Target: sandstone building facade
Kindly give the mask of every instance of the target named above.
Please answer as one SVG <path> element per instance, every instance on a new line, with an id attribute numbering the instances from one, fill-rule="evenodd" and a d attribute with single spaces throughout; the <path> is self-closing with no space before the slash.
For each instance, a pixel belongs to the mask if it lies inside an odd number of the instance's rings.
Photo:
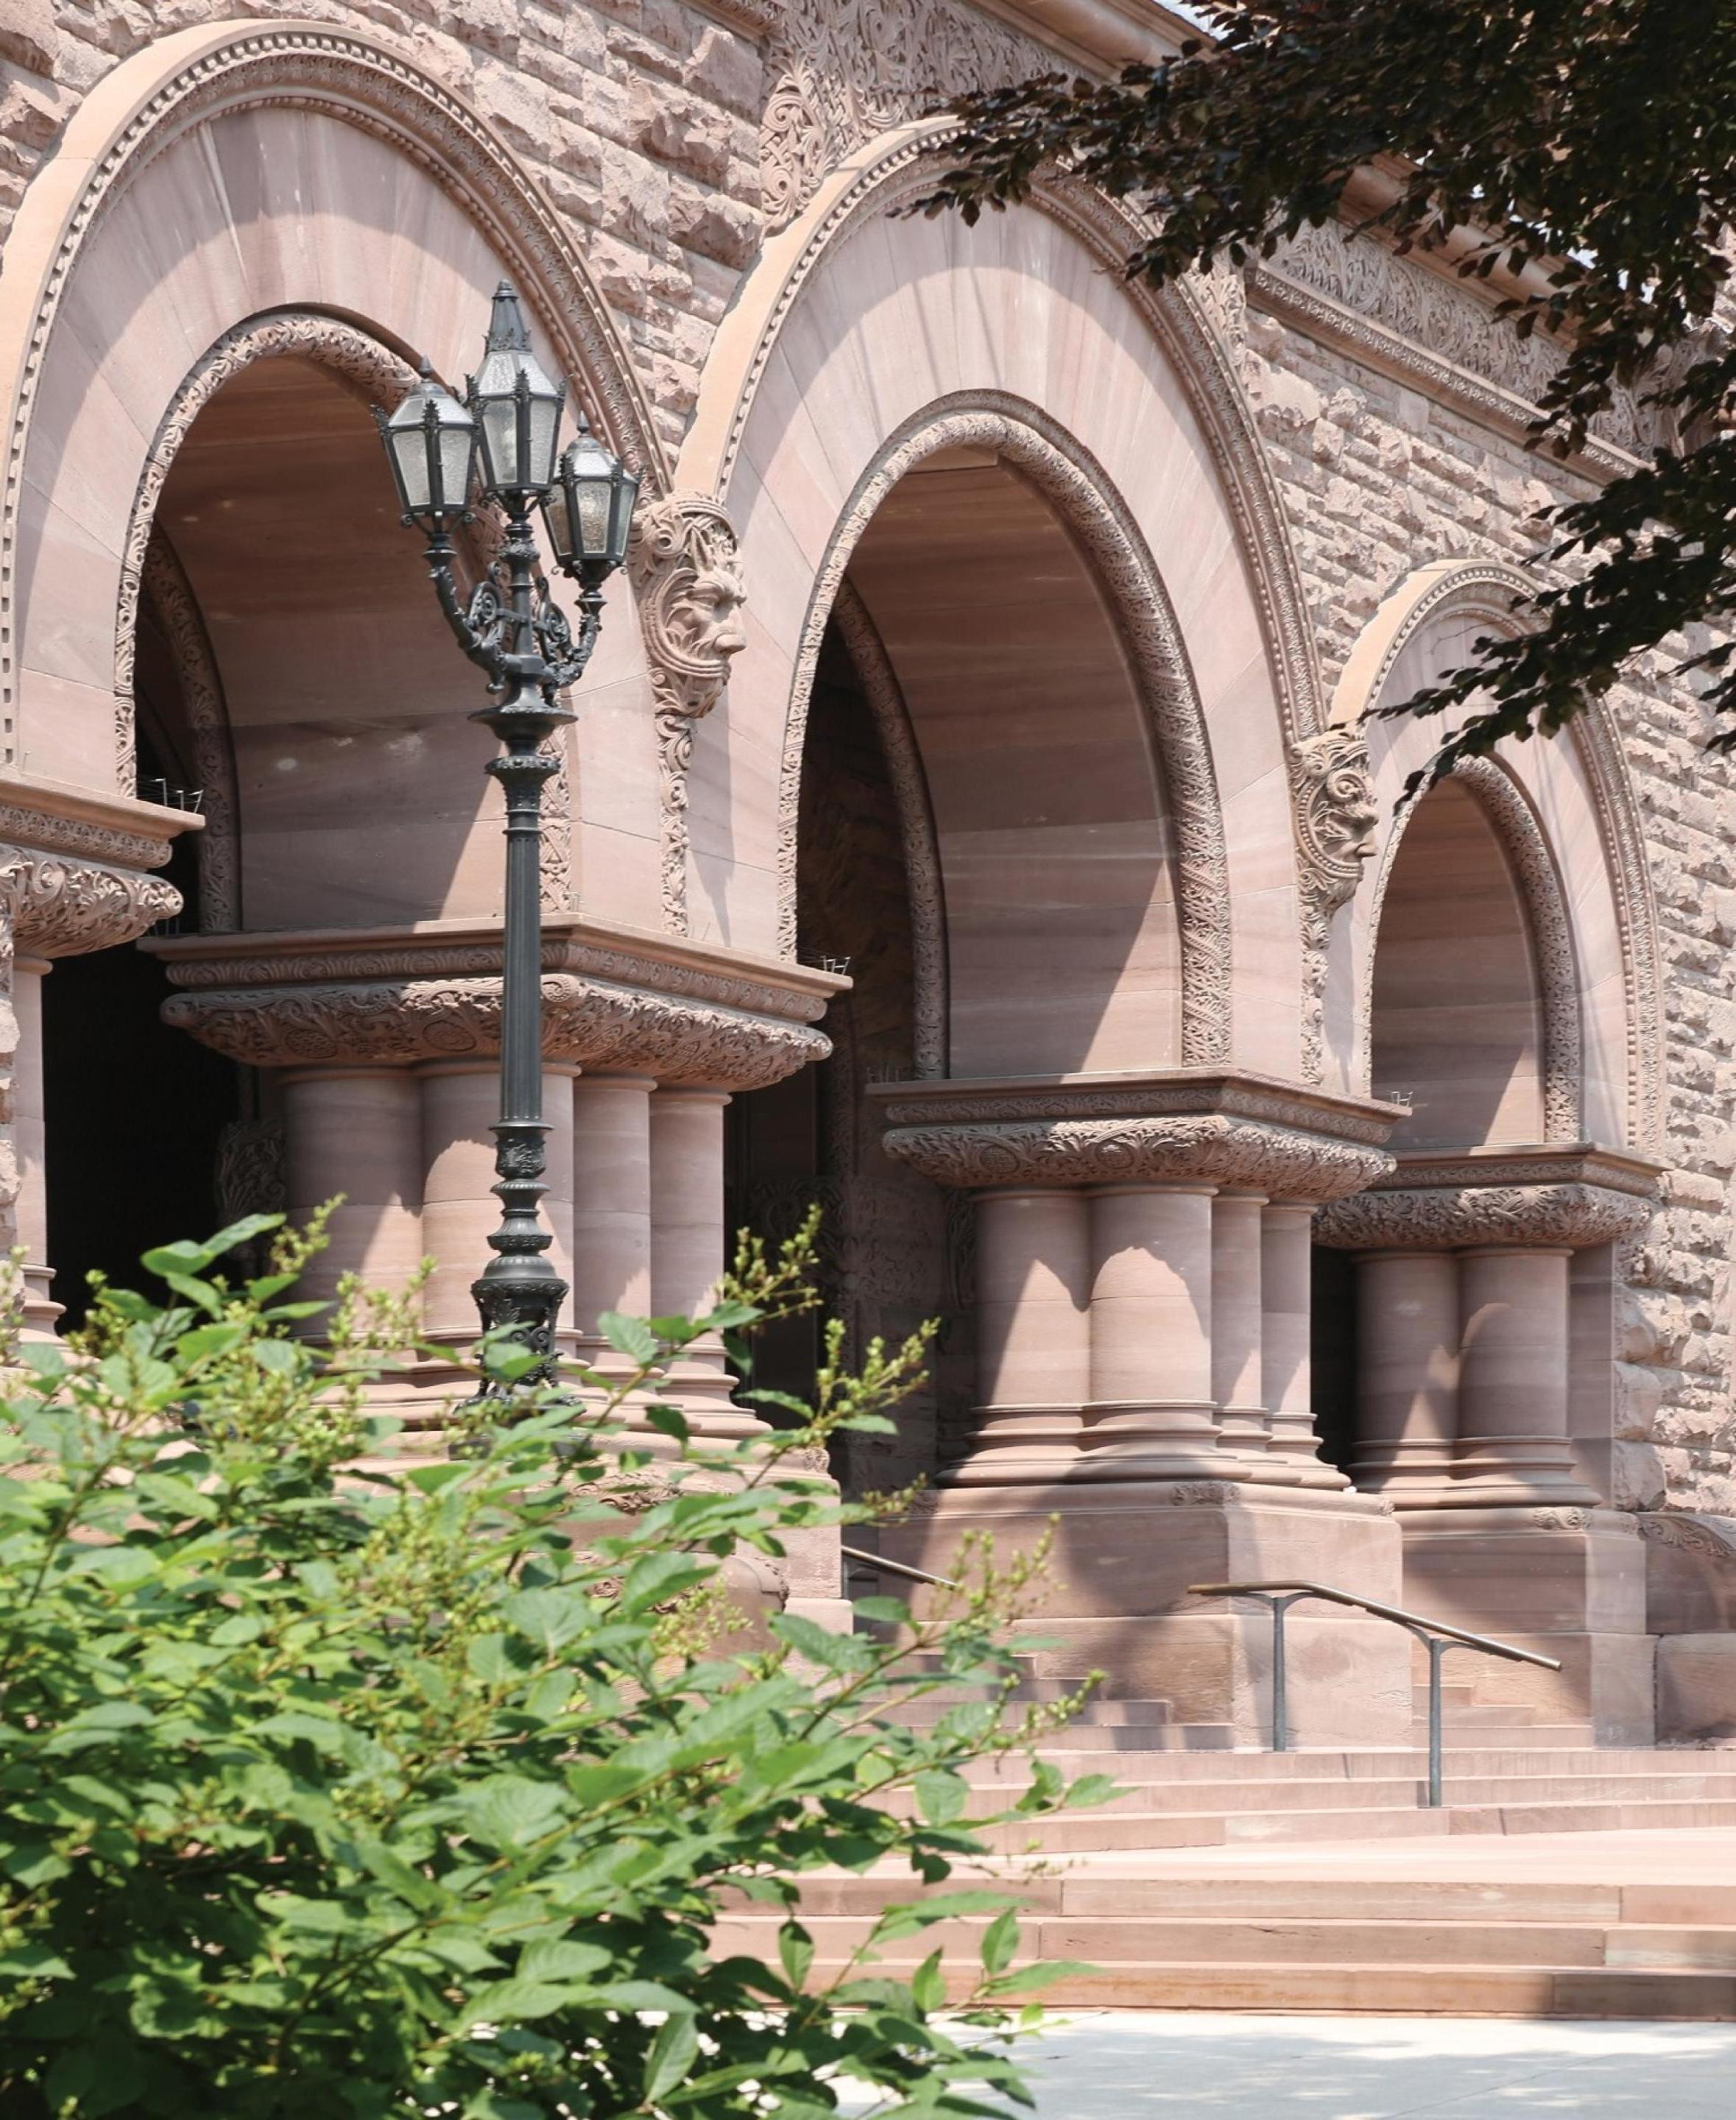
<path id="1" fill-rule="evenodd" d="M 1736 1578 L 1729 1270 L 1736 890 L 1729 778 L 1692 693 L 1659 655 L 1561 741 L 1521 746 L 1406 803 L 1429 732 L 1369 717 L 1511 620 L 1543 545 L 1534 513 L 1644 449 L 1637 412 L 1563 465 L 1521 447 L 1546 349 L 1512 342 L 1482 297 L 1420 263 L 1319 232 L 1259 268 L 1153 296 L 1120 281 L 1121 210 L 1063 179 L 976 229 L 899 213 L 932 180 L 933 90 L 1156 54 L 1176 32 L 1145 0 L 389 0 L 309 8 L 11 0 L 0 8 L 0 356 L 9 410 L 0 619 L 6 1212 L 30 1257 L 33 1330 L 77 1309 L 85 1274 L 237 1210 L 346 1196 L 324 1267 L 389 1281 L 431 1254 L 430 1334 L 464 1336 L 490 1198 L 500 845 L 473 688 L 395 514 L 368 406 L 396 401 L 423 353 L 449 381 L 472 366 L 494 284 L 519 286 L 547 360 L 644 482 L 634 563 L 617 583 L 556 783 L 543 890 L 552 1222 L 581 1351 L 604 1308 L 669 1312 L 700 1299 L 735 1224 L 777 1230 L 822 1202 L 828 1295 L 859 1338 L 943 1319 L 933 1382 L 892 1442 L 840 1468 L 859 1487 L 933 1483 L 886 1549 L 933 1566 L 970 1526 L 1019 1542 L 1057 1523 L 1052 1659 L 1251 1735 L 1263 1715 L 1264 1629 L 1245 1610 L 1187 1597 L 1197 1580 L 1312 1578 L 1550 1649 L 1562 1692 L 1612 1740 L 1723 1727 L 1720 1643 Z M 1303 1735 L 1376 1737 L 1409 1727 L 1408 1645 L 1369 1621 L 1297 1616 L 1292 1700 Z M 701 1423 L 739 1430 L 719 1351 L 698 1347 L 673 1383 Z M 836 1561 L 799 1570 L 790 1593 L 835 1607 Z M 797 1384 L 812 1351 L 789 1333 L 770 1358 Z"/>

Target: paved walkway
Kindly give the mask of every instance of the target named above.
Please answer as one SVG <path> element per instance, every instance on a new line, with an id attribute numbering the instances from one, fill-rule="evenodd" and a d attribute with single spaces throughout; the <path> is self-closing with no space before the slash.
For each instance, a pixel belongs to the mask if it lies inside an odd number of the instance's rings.
<path id="1" fill-rule="evenodd" d="M 1567 2113 L 1585 2120 L 1730 2120 L 1736 2113 L 1736 2025 L 1645 2023 L 1534 2023 L 1482 2020 L 1240 2016 L 1118 2012 L 1076 2015 L 1030 2051 L 1037 2065 L 1040 2120 L 1514 2120 Z"/>

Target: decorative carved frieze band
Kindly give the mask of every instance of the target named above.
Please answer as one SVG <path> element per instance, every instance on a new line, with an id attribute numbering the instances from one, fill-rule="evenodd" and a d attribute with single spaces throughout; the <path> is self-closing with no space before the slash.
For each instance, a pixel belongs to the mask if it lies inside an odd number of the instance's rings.
<path id="1" fill-rule="evenodd" d="M 165 1007 L 165 1019 L 235 1058 L 258 1066 L 402 1065 L 442 1058 L 487 1058 L 498 1049 L 499 927 L 455 925 L 449 929 L 381 931 L 351 938 L 334 932 L 153 940 L 147 947 L 163 959 L 179 992 Z M 592 1068 L 645 1073 L 660 1081 L 738 1090 L 765 1086 L 826 1054 L 828 1042 L 811 1026 L 846 980 L 805 969 L 778 967 L 584 923 L 568 916 L 551 924 L 542 947 L 547 1053 Z"/>
<path id="2" fill-rule="evenodd" d="M 232 1058 L 252 1066 L 406 1065 L 422 1061 L 492 1057 L 499 1051 L 500 989 L 495 979 L 453 978 L 209 990 L 173 995 L 162 1008 L 163 1020 Z M 543 979 L 544 1054 L 590 1069 L 646 1074 L 664 1086 L 691 1086 L 742 1091 L 764 1087 L 826 1056 L 830 1041 L 812 1027 L 558 973 Z"/>
<path id="3" fill-rule="evenodd" d="M 768 89 L 760 140 L 761 196 L 770 227 L 780 229 L 796 216 L 828 173 L 874 136 L 931 112 L 947 92 L 1009 84 L 1052 68 L 1055 54 L 972 9 L 935 0 L 784 0 L 766 57 Z"/>
<path id="4" fill-rule="evenodd" d="M 640 508 L 635 520 L 633 560 L 640 620 L 653 683 L 658 733 L 662 835 L 662 904 L 664 925 L 675 933 L 687 932 L 687 779 L 696 722 L 714 708 L 727 686 L 731 661 L 747 644 L 740 615 L 746 593 L 733 528 L 722 504 L 710 495 L 676 492 Z"/>
<path id="5" fill-rule="evenodd" d="M 1646 1225 L 1651 1211 L 1648 1202 L 1631 1194 L 1578 1183 L 1371 1191 L 1339 1202 L 1319 1216 L 1315 1231 L 1318 1244 L 1340 1249 L 1437 1251 L 1503 1246 L 1586 1248 L 1635 1234 Z"/>
<path id="6" fill-rule="evenodd" d="M 887 1118 L 886 1151 L 941 1184 L 971 1188 L 1023 1184 L 1066 1187 L 1122 1183 L 1192 1183 L 1247 1187 L 1273 1197 L 1315 1202 L 1338 1199 L 1389 1173 L 1393 1163 L 1381 1145 L 1399 1114 L 1394 1108 L 1332 1097 L 1257 1077 L 1202 1072 L 1087 1078 L 1044 1085 L 1020 1081 L 878 1086 L 869 1091 Z"/>
<path id="7" fill-rule="evenodd" d="M 1375 368 L 1394 374 L 1487 426 L 1521 439 L 1536 416 L 1536 402 L 1561 356 L 1541 334 L 1521 340 L 1488 300 L 1452 277 L 1366 238 L 1353 239 L 1335 225 L 1303 230 L 1273 258 L 1249 270 L 1250 301 L 1301 331 Z M 1641 412 L 1626 393 L 1600 417 L 1578 462 L 1608 477 L 1631 468 L 1656 439 L 1655 416 Z"/>
<path id="8" fill-rule="evenodd" d="M 72 859 L 35 848 L 0 844 L 0 902 L 11 915 L 12 946 L 20 955 L 49 959 L 86 954 L 135 939 L 182 909 L 180 893 L 162 876 Z"/>
<path id="9" fill-rule="evenodd" d="M 170 858 L 170 839 L 116 828 L 74 816 L 61 816 L 16 803 L 0 802 L 0 839 L 37 851 L 64 854 L 90 862 L 147 869 L 161 866 Z"/>
<path id="10" fill-rule="evenodd" d="M 1636 1234 L 1647 1225 L 1655 1202 L 1657 1170 L 1650 1163 L 1586 1143 L 1553 1147 L 1438 1154 L 1423 1151 L 1401 1152 L 1388 1174 L 1364 1194 L 1339 1202 L 1316 1219 L 1315 1241 L 1332 1248 L 1362 1250 L 1439 1250 L 1512 1244 L 1582 1248 Z"/>
<path id="11" fill-rule="evenodd" d="M 405 979 L 498 977 L 502 957 L 499 923 L 454 923 L 403 930 L 259 932 L 222 937 L 184 937 L 150 942 L 148 949 L 165 961 L 171 984 L 192 990 Z M 612 929 L 566 915 L 545 920 L 541 959 L 545 973 L 566 971 L 733 1010 L 802 1023 L 816 1022 L 849 979 L 807 967 L 774 965 L 640 932 Z"/>

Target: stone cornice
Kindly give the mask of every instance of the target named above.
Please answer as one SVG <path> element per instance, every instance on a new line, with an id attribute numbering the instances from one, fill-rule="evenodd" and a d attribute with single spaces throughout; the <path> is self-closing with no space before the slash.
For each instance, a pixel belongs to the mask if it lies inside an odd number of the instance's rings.
<path id="1" fill-rule="evenodd" d="M 1413 1151 L 1401 1153 L 1390 1172 L 1360 1196 L 1339 1201 L 1317 1218 L 1315 1240 L 1330 1248 L 1359 1250 L 1450 1250 L 1503 1246 L 1585 1248 L 1638 1233 L 1648 1221 L 1656 1196 L 1657 1166 L 1619 1152 L 1581 1143 L 1546 1148 L 1484 1149 L 1454 1155 Z"/>
<path id="2" fill-rule="evenodd" d="M 1395 1151 L 1392 1173 L 1380 1183 L 1390 1189 L 1548 1183 L 1587 1183 L 1653 1201 L 1656 1197 L 1662 1167 L 1656 1161 L 1585 1141 L 1543 1145 L 1493 1146 L 1459 1151 L 1407 1149 Z"/>
<path id="3" fill-rule="evenodd" d="M 451 920 L 372 929 L 307 930 L 153 939 L 145 946 L 164 960 L 172 985 L 185 989 L 242 988 L 349 982 L 485 978 L 500 972 L 501 928 L 499 921 Z M 818 1020 L 834 994 L 849 988 L 846 976 L 692 942 L 671 936 L 544 914 L 542 965 L 545 974 L 568 972 L 649 989 L 672 999 L 705 1002 L 803 1024 Z"/>
<path id="4" fill-rule="evenodd" d="M 141 870 L 159 867 L 169 859 L 173 839 L 183 831 L 202 830 L 202 820 L 197 815 L 118 795 L 100 793 L 74 785 L 0 771 L 0 838 L 16 846 Z"/>
<path id="5" fill-rule="evenodd" d="M 170 938 L 149 943 L 182 990 L 164 1004 L 164 1020 L 235 1060 L 259 1067 L 401 1066 L 430 1061 L 492 1058 L 499 1050 L 500 925 L 451 922 L 407 929 Z M 832 974 L 706 950 L 667 938 L 557 918 L 545 932 L 543 992 L 546 1054 L 590 1070 L 646 1073 L 663 1085 L 742 1090 L 765 1086 L 825 1056 L 830 1044 L 812 1025 L 845 981 Z"/>
<path id="6" fill-rule="evenodd" d="M 871 1090 L 887 1118 L 887 1151 L 939 1183 L 971 1189 L 1020 1185 L 1072 1187 L 1128 1183 L 1191 1183 L 1255 1189 L 1276 1200 L 1329 1202 L 1362 1189 L 1390 1167 L 1381 1143 L 1399 1115 L 1395 1108 L 1361 1100 L 1346 1100 L 1254 1076 L 1200 1070 L 1038 1080 L 881 1085 Z"/>
<path id="7" fill-rule="evenodd" d="M 889 1126 L 1217 1113 L 1265 1122 L 1382 1148 L 1403 1110 L 1381 1100 L 1343 1097 L 1295 1083 L 1237 1070 L 1203 1067 L 1036 1076 L 970 1078 L 870 1084 L 867 1091 Z"/>

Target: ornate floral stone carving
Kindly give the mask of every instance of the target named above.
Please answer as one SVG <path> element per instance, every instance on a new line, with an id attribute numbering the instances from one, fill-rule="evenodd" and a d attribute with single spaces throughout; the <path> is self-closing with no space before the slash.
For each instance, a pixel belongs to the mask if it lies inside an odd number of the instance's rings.
<path id="1" fill-rule="evenodd" d="M 1250 295 L 1260 305 L 1378 366 L 1400 371 L 1436 397 L 1456 402 L 1474 417 L 1515 434 L 1524 431 L 1539 395 L 1561 360 L 1559 350 L 1542 334 L 1521 341 L 1497 314 L 1495 302 L 1454 278 L 1367 239 L 1352 239 L 1336 225 L 1305 229 L 1249 274 Z M 1666 439 L 1655 414 L 1639 407 L 1625 392 L 1597 421 L 1586 457 L 1612 470 L 1622 463 L 1613 449 L 1643 456 L 1654 439 Z"/>
<path id="2" fill-rule="evenodd" d="M 1290 753 L 1292 792 L 1298 848 L 1303 932 L 1303 1016 L 1304 1072 L 1311 1081 L 1321 1074 L 1324 1045 L 1324 995 L 1331 926 L 1334 915 L 1355 894 L 1375 850 L 1375 833 L 1379 817 L 1366 747 L 1359 728 L 1332 725 L 1295 743 Z"/>
<path id="3" fill-rule="evenodd" d="M 972 87 L 1006 85 L 1053 67 L 1054 53 L 981 14 L 938 0 L 784 0 L 766 54 L 767 95 L 761 128 L 760 157 L 762 198 L 770 225 L 780 228 L 798 215 L 829 171 L 873 136 L 932 111 L 951 93 Z"/>
<path id="4" fill-rule="evenodd" d="M 1356 890 L 1372 854 L 1379 811 L 1374 792 L 1366 746 L 1359 729 L 1333 726 L 1299 742 L 1292 749 L 1291 764 L 1303 885 L 1310 898 L 1331 913 L 1348 901 Z"/>
<path id="5" fill-rule="evenodd" d="M 1386 1166 L 1380 1151 L 1216 1115 L 1102 1120 L 1073 1119 L 899 1128 L 886 1135 L 887 1151 L 941 1184 L 974 1188 L 1021 1184 L 1064 1187 L 1129 1183 L 1188 1182 L 1259 1188 L 1273 1197 L 1319 1202 L 1362 1188 Z"/>
<path id="6" fill-rule="evenodd" d="M 181 909 L 181 894 L 161 876 L 77 861 L 35 848 L 0 845 L 0 899 L 10 914 L 13 946 L 19 955 L 50 959 L 88 953 L 133 940 Z"/>
<path id="7" fill-rule="evenodd" d="M 220 1219 L 226 1225 L 252 1214 L 282 1212 L 287 1207 L 286 1130 L 282 1119 L 254 1118 L 231 1121 L 224 1127 L 219 1138 L 213 1185 Z"/>
<path id="8" fill-rule="evenodd" d="M 948 1047 L 948 989 L 944 887 L 927 780 L 901 688 L 867 607 L 847 579 L 840 584 L 834 607 L 835 619 L 873 718 L 897 811 L 911 930 L 913 964 L 912 1034 L 915 1071 L 922 1077 L 944 1075 Z"/>
<path id="9" fill-rule="evenodd" d="M 1436 1251 L 1495 1246 L 1586 1248 L 1636 1234 L 1649 1220 L 1652 1208 L 1644 1198 L 1587 1183 L 1486 1185 L 1371 1191 L 1331 1206 L 1316 1220 L 1316 1241 L 1337 1249 Z"/>
<path id="10" fill-rule="evenodd" d="M 217 666 L 195 596 L 171 545 L 159 529 L 150 537 L 133 596 L 147 597 L 161 624 L 178 678 L 192 737 L 194 769 L 202 793 L 202 832 L 198 847 L 199 925 L 211 933 L 233 929 L 240 925 L 239 800 L 225 698 Z M 129 706 L 133 638 L 129 631 L 126 654 Z M 133 741 L 129 722 L 125 741 Z"/>
<path id="11" fill-rule="evenodd" d="M 709 495 L 677 492 L 641 508 L 635 523 L 634 566 L 641 627 L 652 675 L 658 729 L 663 831 L 662 895 L 664 924 L 675 932 L 686 932 L 687 780 L 696 722 L 710 711 L 724 692 L 732 660 L 747 644 L 740 615 L 746 593 L 733 526 L 721 503 Z"/>
<path id="12" fill-rule="evenodd" d="M 275 1067 L 344 1064 L 407 1065 L 429 1059 L 493 1057 L 499 1050 L 499 988 L 491 978 L 449 978 L 251 987 L 181 993 L 164 1003 L 163 1020 L 249 1066 Z M 558 973 L 543 979 L 545 1053 L 589 1068 L 646 1073 L 664 1086 L 691 1085 L 741 1091 L 765 1086 L 826 1055 L 829 1042 L 812 1027 Z"/>
<path id="13" fill-rule="evenodd" d="M 888 1121 L 885 1149 L 939 1183 L 970 1188 L 1017 1184 L 1055 1186 L 1170 1182 L 1248 1187 L 1278 1199 L 1318 1202 L 1339 1199 L 1389 1173 L 1393 1161 L 1380 1145 L 1393 1121 L 1379 1108 L 1242 1077 L 1203 1072 L 1124 1080 L 1082 1081 L 1039 1087 L 1016 1083 L 946 1084 L 915 1094 L 916 1085 L 891 1085 L 873 1092 Z"/>

